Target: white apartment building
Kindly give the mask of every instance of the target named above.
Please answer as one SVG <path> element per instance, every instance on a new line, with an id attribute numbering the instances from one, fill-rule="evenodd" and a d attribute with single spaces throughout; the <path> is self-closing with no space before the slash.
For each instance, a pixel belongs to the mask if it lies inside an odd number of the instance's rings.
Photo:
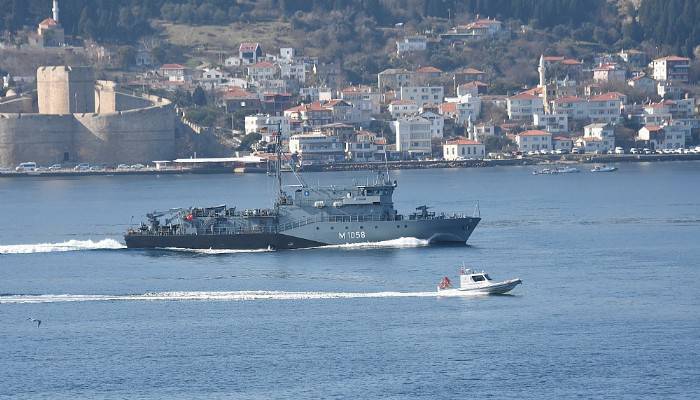
<path id="1" fill-rule="evenodd" d="M 391 114 L 393 118 L 398 118 L 400 117 L 418 113 L 419 108 L 415 101 L 401 100 L 394 100 L 389 104 L 388 109 L 389 113 Z"/>
<path id="2" fill-rule="evenodd" d="M 607 123 L 594 123 L 585 126 L 583 139 L 590 138 L 597 139 L 596 148 L 594 149 L 600 152 L 612 152 L 615 147 L 615 140 L 614 127 Z"/>
<path id="3" fill-rule="evenodd" d="M 514 96 L 508 97 L 506 105 L 509 119 L 517 120 L 518 119 L 524 119 L 529 120 L 533 114 L 544 114 L 544 107 L 542 99 L 540 97 L 530 93 L 523 92 Z"/>
<path id="4" fill-rule="evenodd" d="M 684 83 L 688 83 L 688 75 L 690 59 L 685 57 L 671 56 L 654 59 L 650 65 L 652 69 L 652 77 L 658 81 L 675 81 Z"/>
<path id="5" fill-rule="evenodd" d="M 481 110 L 481 98 L 477 96 L 473 96 L 470 94 L 454 98 L 447 98 L 445 103 L 440 104 L 440 110 L 443 116 L 454 119 L 456 123 L 461 124 L 467 123 L 471 119 L 473 122 L 479 118 Z"/>
<path id="6" fill-rule="evenodd" d="M 444 88 L 440 86 L 405 86 L 400 88 L 400 99 L 402 100 L 415 101 L 419 108 L 427 104 L 439 104 L 443 102 L 444 98 Z"/>
<path id="7" fill-rule="evenodd" d="M 444 119 L 442 115 L 435 113 L 431 111 L 427 111 L 418 115 L 424 118 L 431 122 L 431 136 L 434 138 L 442 138 L 444 131 Z"/>
<path id="8" fill-rule="evenodd" d="M 292 135 L 289 142 L 289 152 L 298 154 L 304 161 L 333 162 L 341 161 L 345 159 L 344 144 L 335 136 L 328 136 L 321 134 L 313 133 L 309 134 Z"/>
<path id="9" fill-rule="evenodd" d="M 391 123 L 395 133 L 396 141 L 396 150 L 400 152 L 407 153 L 412 156 L 421 155 L 430 155 L 432 152 L 432 138 L 431 129 L 432 125 L 431 121 L 419 116 L 408 116 L 399 118 Z"/>
<path id="10" fill-rule="evenodd" d="M 416 35 L 412 36 L 408 36 L 403 39 L 399 41 L 396 41 L 397 53 L 399 55 L 412 52 L 423 51 L 427 50 L 427 38 L 422 35 Z"/>
<path id="11" fill-rule="evenodd" d="M 680 148 L 685 146 L 685 130 L 681 127 L 670 125 L 672 126 L 646 125 L 639 130 L 638 135 L 639 140 L 647 142 L 655 149 L 671 149 Z"/>
<path id="12" fill-rule="evenodd" d="M 289 120 L 283 116 L 271 116 L 268 114 L 258 114 L 254 115 L 245 116 L 245 134 L 256 133 L 263 134 L 263 140 L 270 142 L 269 138 L 276 135 L 279 129 L 283 138 L 289 137 L 290 131 L 290 127 Z"/>
<path id="13" fill-rule="evenodd" d="M 565 113 L 553 113 L 549 114 L 533 114 L 533 124 L 539 127 L 548 132 L 553 133 L 561 133 L 568 132 L 568 115 Z"/>

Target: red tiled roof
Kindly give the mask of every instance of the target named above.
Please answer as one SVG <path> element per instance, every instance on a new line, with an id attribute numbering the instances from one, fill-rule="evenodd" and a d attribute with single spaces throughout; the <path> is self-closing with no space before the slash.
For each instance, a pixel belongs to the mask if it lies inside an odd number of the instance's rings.
<path id="1" fill-rule="evenodd" d="M 584 64 L 580 61 L 573 59 L 563 59 L 565 60 L 561 61 L 561 64 L 568 65 L 580 65 Z"/>
<path id="2" fill-rule="evenodd" d="M 257 43 L 246 42 L 242 42 L 239 47 L 239 51 L 255 51 L 259 46 L 259 44 Z"/>
<path id="3" fill-rule="evenodd" d="M 625 95 L 618 92 L 607 92 L 609 93 L 605 93 L 595 96 L 592 97 L 588 100 L 593 101 L 604 101 L 615 100 L 619 100 Z"/>
<path id="4" fill-rule="evenodd" d="M 424 66 L 426 67 L 421 67 L 416 70 L 416 72 L 421 73 L 442 73 L 443 71 L 435 67 L 431 66 Z"/>
<path id="5" fill-rule="evenodd" d="M 556 136 L 552 138 L 554 139 L 552 140 L 557 140 L 561 141 L 566 140 L 573 140 L 572 138 L 564 136 Z"/>
<path id="6" fill-rule="evenodd" d="M 510 97 L 510 99 L 522 100 L 531 99 L 535 99 L 539 97 L 535 95 L 527 92 L 523 92 L 516 95 Z"/>
<path id="7" fill-rule="evenodd" d="M 668 56 L 656 59 L 653 61 L 690 61 L 690 59 L 685 57 L 681 57 L 673 55 L 672 56 Z"/>
<path id="8" fill-rule="evenodd" d="M 457 139 L 452 139 L 447 141 L 446 144 L 451 145 L 457 144 L 458 145 L 479 145 L 483 144 L 477 141 L 464 138 L 455 138 Z"/>
<path id="9" fill-rule="evenodd" d="M 646 128 L 649 132 L 657 132 L 663 130 L 663 127 L 656 125 L 646 125 L 642 128 Z"/>
<path id="10" fill-rule="evenodd" d="M 480 81 L 471 81 L 458 86 L 461 87 L 488 87 L 488 84 L 486 84 Z"/>
<path id="11" fill-rule="evenodd" d="M 469 68 L 465 68 L 458 71 L 458 73 L 465 74 L 485 74 L 485 72 L 479 70 L 471 67 L 467 67 Z"/>
<path id="12" fill-rule="evenodd" d="M 242 88 L 233 87 L 224 93 L 222 97 L 225 99 L 257 99 L 257 96 L 253 93 L 251 93 Z"/>
<path id="13" fill-rule="evenodd" d="M 163 64 L 161 67 L 161 69 L 170 70 L 176 70 L 185 69 L 187 68 L 182 65 L 178 64 Z"/>
<path id="14" fill-rule="evenodd" d="M 544 56 L 544 61 L 551 62 L 560 62 L 564 60 L 566 58 L 563 56 Z"/>
<path id="15" fill-rule="evenodd" d="M 337 105 L 343 105 L 350 106 L 350 104 L 345 101 L 341 99 L 331 99 L 324 103 L 323 104 L 324 107 L 333 107 Z"/>
<path id="16" fill-rule="evenodd" d="M 527 130 L 522 132 L 521 132 L 517 135 L 520 136 L 551 136 L 551 134 L 545 131 L 539 130 Z"/>
<path id="17" fill-rule="evenodd" d="M 455 113 L 457 110 L 457 103 L 445 102 L 440 105 L 440 110 L 443 114 L 446 113 Z"/>

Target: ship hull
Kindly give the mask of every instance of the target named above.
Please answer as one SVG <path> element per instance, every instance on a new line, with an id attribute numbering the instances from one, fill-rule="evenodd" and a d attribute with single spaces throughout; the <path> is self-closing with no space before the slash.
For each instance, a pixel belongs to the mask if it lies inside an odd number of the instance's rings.
<path id="1" fill-rule="evenodd" d="M 342 222 L 315 222 L 276 233 L 207 234 L 167 235 L 131 234 L 124 235 L 127 248 L 178 248 L 201 249 L 242 249 L 246 250 L 259 249 L 292 249 L 371 242 L 380 242 L 402 238 L 415 238 L 432 243 L 460 243 L 465 244 L 481 219 L 468 217 L 444 219 L 384 221 Z"/>

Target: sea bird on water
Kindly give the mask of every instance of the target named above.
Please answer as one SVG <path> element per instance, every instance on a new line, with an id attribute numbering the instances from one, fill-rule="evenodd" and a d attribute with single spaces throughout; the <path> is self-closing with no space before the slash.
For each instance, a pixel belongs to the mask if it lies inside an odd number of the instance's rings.
<path id="1" fill-rule="evenodd" d="M 32 318 L 31 317 L 26 319 L 33 322 L 36 322 L 37 324 L 37 328 L 40 327 L 41 323 L 41 320 Z"/>

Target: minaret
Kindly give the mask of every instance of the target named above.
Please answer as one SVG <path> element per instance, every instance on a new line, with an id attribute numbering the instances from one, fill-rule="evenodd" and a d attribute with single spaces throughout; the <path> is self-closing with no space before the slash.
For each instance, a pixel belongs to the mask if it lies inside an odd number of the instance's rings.
<path id="1" fill-rule="evenodd" d="M 52 8 L 53 18 L 58 24 L 59 20 L 59 13 L 58 0 L 53 0 L 53 6 Z"/>
<path id="2" fill-rule="evenodd" d="M 538 86 L 542 88 L 546 85 L 545 76 L 546 69 L 545 68 L 545 63 L 543 54 L 542 53 L 540 58 L 538 70 L 539 74 L 539 84 Z"/>

